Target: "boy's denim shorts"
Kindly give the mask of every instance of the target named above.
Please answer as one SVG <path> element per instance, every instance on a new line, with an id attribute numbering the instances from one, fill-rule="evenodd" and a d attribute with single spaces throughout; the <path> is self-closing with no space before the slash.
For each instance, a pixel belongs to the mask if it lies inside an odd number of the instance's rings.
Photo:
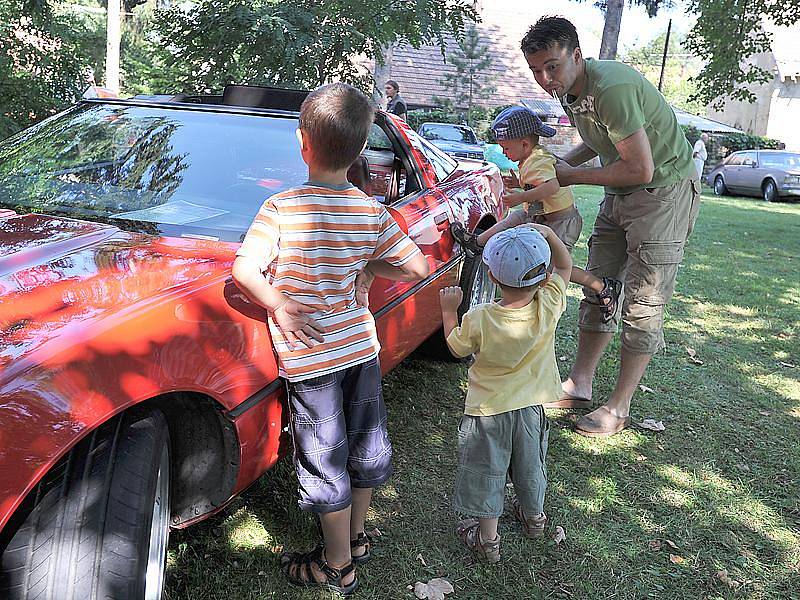
<path id="1" fill-rule="evenodd" d="M 548 444 L 549 425 L 541 404 L 490 416 L 476 416 L 464 415 L 461 419 L 458 430 L 458 467 L 453 502 L 454 511 L 473 517 L 497 518 L 503 513 L 506 477 L 510 473 L 517 497 L 526 515 L 537 515 L 544 512 L 544 500 L 547 481 L 546 456 Z"/>
<path id="2" fill-rule="evenodd" d="M 351 504 L 351 488 L 373 488 L 386 481 L 392 473 L 391 459 L 392 450 L 387 431 L 387 416 L 381 389 L 381 373 L 377 358 L 324 376 L 288 383 L 288 400 L 294 449 L 294 462 L 298 477 L 301 509 L 317 513 L 335 512 L 346 508 Z"/>

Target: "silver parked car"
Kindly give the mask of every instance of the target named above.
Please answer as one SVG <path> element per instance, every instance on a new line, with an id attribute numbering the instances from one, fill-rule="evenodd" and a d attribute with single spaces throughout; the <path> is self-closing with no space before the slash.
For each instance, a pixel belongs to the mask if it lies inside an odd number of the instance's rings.
<path id="1" fill-rule="evenodd" d="M 761 197 L 770 202 L 778 201 L 781 197 L 800 196 L 800 153 L 789 152 L 782 150 L 748 150 L 733 152 L 707 175 L 707 183 L 712 186 L 716 195 L 724 195 L 730 193 Z"/>

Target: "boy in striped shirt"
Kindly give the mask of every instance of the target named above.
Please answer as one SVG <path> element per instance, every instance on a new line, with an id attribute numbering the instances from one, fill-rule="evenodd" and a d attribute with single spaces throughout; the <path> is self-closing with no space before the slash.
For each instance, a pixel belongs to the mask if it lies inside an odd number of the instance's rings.
<path id="1" fill-rule="evenodd" d="M 408 281 L 425 278 L 430 268 L 423 254 L 399 228 L 383 206 L 347 182 L 347 170 L 365 146 L 375 113 L 368 99 L 354 87 L 338 83 L 321 87 L 310 93 L 301 106 L 298 133 L 302 156 L 310 171 L 307 183 L 274 195 L 264 203 L 246 235 L 233 266 L 233 278 L 250 299 L 267 309 L 269 329 L 278 358 L 280 375 L 286 379 L 301 509 L 319 514 L 325 544 L 308 553 L 283 553 L 281 565 L 291 583 L 329 588 L 346 595 L 354 592 L 358 584 L 354 565 L 368 561 L 371 548 L 363 527 L 373 490 L 391 475 L 391 454 L 377 358 L 379 349 L 374 320 L 366 305 L 366 289 L 373 276 Z"/>

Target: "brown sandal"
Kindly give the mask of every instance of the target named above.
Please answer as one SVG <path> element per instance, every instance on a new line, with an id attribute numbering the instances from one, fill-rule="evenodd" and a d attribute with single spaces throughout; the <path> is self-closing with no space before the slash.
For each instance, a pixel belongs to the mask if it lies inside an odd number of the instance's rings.
<path id="1" fill-rule="evenodd" d="M 601 292 L 588 296 L 587 301 L 601 307 L 603 322 L 607 323 L 612 320 L 617 311 L 619 302 L 619 298 L 622 292 L 622 282 L 616 279 L 608 277 L 603 277 L 602 279 L 604 286 Z"/>
<path id="2" fill-rule="evenodd" d="M 495 563 L 500 561 L 500 537 L 499 535 L 493 540 L 486 541 L 481 539 L 480 532 L 480 522 L 476 519 L 467 519 L 460 522 L 456 530 L 457 535 L 461 541 L 469 550 L 490 563 Z"/>
<path id="3" fill-rule="evenodd" d="M 354 593 L 358 587 L 358 579 L 356 575 L 349 584 L 343 584 L 343 579 L 355 571 L 355 567 L 352 561 L 341 568 L 333 568 L 324 557 L 324 551 L 322 546 L 318 546 L 309 553 L 283 553 L 280 558 L 281 568 L 291 584 L 300 586 L 325 588 L 343 595 L 348 596 Z M 317 580 L 313 567 L 325 577 L 325 580 Z"/>
<path id="4" fill-rule="evenodd" d="M 547 516 L 543 513 L 537 516 L 527 517 L 524 512 L 519 500 L 515 498 L 512 503 L 513 510 L 515 518 L 519 521 L 522 526 L 525 537 L 533 539 L 544 535 L 546 525 L 548 520 Z"/>

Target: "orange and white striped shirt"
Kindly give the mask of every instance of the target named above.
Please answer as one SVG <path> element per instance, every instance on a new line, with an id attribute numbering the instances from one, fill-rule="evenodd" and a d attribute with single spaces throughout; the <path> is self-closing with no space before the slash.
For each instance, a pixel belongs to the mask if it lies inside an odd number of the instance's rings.
<path id="1" fill-rule="evenodd" d="M 420 251 L 407 235 L 402 232 L 385 207 L 353 186 L 338 189 L 311 183 L 278 193 L 266 200 L 250 227 L 237 254 L 258 261 L 273 286 L 295 300 L 318 309 L 312 316 L 323 326 L 324 341 L 309 348 L 291 348 L 271 317 L 267 321 L 278 358 L 280 375 L 292 381 L 298 381 L 334 372 L 371 360 L 380 350 L 373 316 L 366 307 L 358 306 L 355 300 L 355 279 L 369 260 L 383 260 L 395 266 L 402 266 Z"/>

